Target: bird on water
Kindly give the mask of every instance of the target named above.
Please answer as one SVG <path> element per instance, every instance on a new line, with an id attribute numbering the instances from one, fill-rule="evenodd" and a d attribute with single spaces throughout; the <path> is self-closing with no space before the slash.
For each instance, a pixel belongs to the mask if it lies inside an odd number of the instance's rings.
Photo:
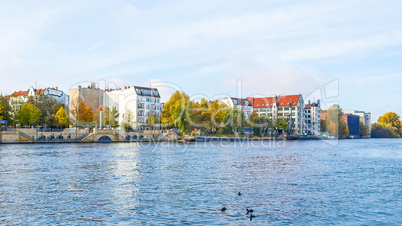
<path id="1" fill-rule="evenodd" d="M 252 210 L 254 209 L 246 209 L 247 213 L 247 214 L 255 212 Z"/>
<path id="2" fill-rule="evenodd" d="M 252 214 L 250 216 L 250 221 L 252 221 L 252 219 L 256 216 Z"/>
<path id="3" fill-rule="evenodd" d="M 242 193 L 238 192 L 238 195 L 241 196 L 241 194 Z"/>
<path id="4" fill-rule="evenodd" d="M 227 211 L 226 210 L 226 208 L 224 207 L 220 210 L 223 212 Z"/>

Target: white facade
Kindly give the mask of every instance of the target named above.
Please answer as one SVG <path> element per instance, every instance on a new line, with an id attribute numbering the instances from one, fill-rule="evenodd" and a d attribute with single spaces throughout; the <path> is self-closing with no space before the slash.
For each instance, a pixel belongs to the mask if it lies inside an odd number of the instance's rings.
<path id="1" fill-rule="evenodd" d="M 43 95 L 55 98 L 59 104 L 61 104 L 68 108 L 69 104 L 69 96 L 62 91 L 57 89 L 57 87 L 55 88 L 47 88 Z"/>
<path id="2" fill-rule="evenodd" d="M 63 105 L 67 108 L 69 105 L 69 96 L 65 94 L 62 90 L 58 90 L 58 87 L 54 88 L 36 89 L 34 87 L 30 87 L 27 91 L 17 91 L 15 92 L 11 95 L 9 97 L 11 105 L 16 105 L 17 109 L 23 105 L 24 103 L 28 101 L 30 97 L 37 97 L 41 95 L 47 96 L 55 98 L 57 102 L 61 105 Z"/>
<path id="3" fill-rule="evenodd" d="M 315 103 L 310 103 L 310 102 L 306 105 L 305 106 L 305 129 L 308 135 L 313 135 L 317 136 L 320 135 L 321 115 L 320 102 L 319 100 Z"/>
<path id="4" fill-rule="evenodd" d="M 150 116 L 154 116 L 158 121 L 157 125 L 152 125 L 155 127 L 159 128 L 162 107 L 160 101 L 160 96 L 158 90 L 154 88 L 141 87 L 135 86 L 128 87 L 124 89 L 112 90 L 106 90 L 103 98 L 104 102 L 104 106 L 111 108 L 116 107 L 119 114 L 118 122 L 120 126 L 121 126 L 126 116 L 128 111 L 131 111 L 134 117 L 134 123 L 133 127 L 137 130 L 143 130 L 150 129 L 152 126 L 148 124 L 148 120 Z"/>
<path id="5" fill-rule="evenodd" d="M 223 102 L 231 108 L 232 108 L 236 107 L 239 111 L 245 112 L 244 113 L 247 118 L 250 118 L 253 112 L 253 107 L 251 103 L 248 99 L 235 98 L 231 97 L 227 97 L 221 102 Z"/>
<path id="6" fill-rule="evenodd" d="M 281 96 L 258 98 L 250 97 L 246 98 L 251 102 L 253 107 L 257 113 L 261 117 L 267 117 L 273 120 L 274 122 L 278 119 L 283 119 L 288 121 L 289 127 L 292 131 L 299 133 L 305 132 L 304 109 L 304 103 L 303 98 L 301 94 L 297 95 L 285 95 Z"/>

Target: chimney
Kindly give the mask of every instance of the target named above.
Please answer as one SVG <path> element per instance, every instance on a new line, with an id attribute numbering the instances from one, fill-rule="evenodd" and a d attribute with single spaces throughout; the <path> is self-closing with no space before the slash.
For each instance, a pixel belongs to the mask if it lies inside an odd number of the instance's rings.
<path id="1" fill-rule="evenodd" d="M 58 90 L 58 87 L 56 85 L 55 89 Z"/>
<path id="2" fill-rule="evenodd" d="M 127 89 L 127 86 L 125 86 L 124 89 Z"/>

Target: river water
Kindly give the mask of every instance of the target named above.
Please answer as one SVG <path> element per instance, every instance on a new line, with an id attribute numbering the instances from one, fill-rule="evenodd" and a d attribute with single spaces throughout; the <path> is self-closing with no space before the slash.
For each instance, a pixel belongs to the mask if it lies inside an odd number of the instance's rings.
<path id="1" fill-rule="evenodd" d="M 313 224 L 402 224 L 402 139 L 366 139 L 362 140 L 344 140 L 331 144 L 323 141 L 265 142 L 234 143 L 226 142 L 220 143 L 174 144 L 170 143 L 150 144 L 124 143 L 88 144 L 0 145 L 0 224 L 111 224 L 115 223 L 130 224 L 197 224 L 201 225 L 222 224 L 294 224 L 298 225 Z M 255 217 L 250 221 L 245 208 L 253 208 Z M 225 212 L 221 212 L 222 207 L 228 208 Z"/>

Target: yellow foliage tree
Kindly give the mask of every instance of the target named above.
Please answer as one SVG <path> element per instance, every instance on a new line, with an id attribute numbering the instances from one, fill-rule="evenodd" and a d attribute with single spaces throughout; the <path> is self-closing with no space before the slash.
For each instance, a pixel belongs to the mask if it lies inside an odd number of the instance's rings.
<path id="1" fill-rule="evenodd" d="M 0 101 L 0 120 L 4 119 L 3 118 L 3 114 L 4 115 L 6 110 L 6 106 Z"/>
<path id="2" fill-rule="evenodd" d="M 83 103 L 85 102 L 80 101 L 78 109 L 78 118 L 80 121 L 87 122 L 92 122 L 94 119 L 94 114 L 92 109 L 89 105 L 88 103 Z"/>
<path id="3" fill-rule="evenodd" d="M 394 127 L 398 129 L 402 127 L 401 126 L 400 116 L 394 112 L 390 112 L 386 113 L 378 119 L 378 123 L 382 125 L 390 124 Z"/>
<path id="4" fill-rule="evenodd" d="M 62 127 L 68 127 L 69 123 L 69 121 L 67 113 L 65 109 L 61 106 L 57 112 L 56 113 L 55 117 L 58 121 L 58 125 Z"/>
<path id="5" fill-rule="evenodd" d="M 333 122 L 331 122 L 328 126 L 327 128 L 330 133 L 335 136 L 336 136 L 337 132 L 337 125 Z"/>

